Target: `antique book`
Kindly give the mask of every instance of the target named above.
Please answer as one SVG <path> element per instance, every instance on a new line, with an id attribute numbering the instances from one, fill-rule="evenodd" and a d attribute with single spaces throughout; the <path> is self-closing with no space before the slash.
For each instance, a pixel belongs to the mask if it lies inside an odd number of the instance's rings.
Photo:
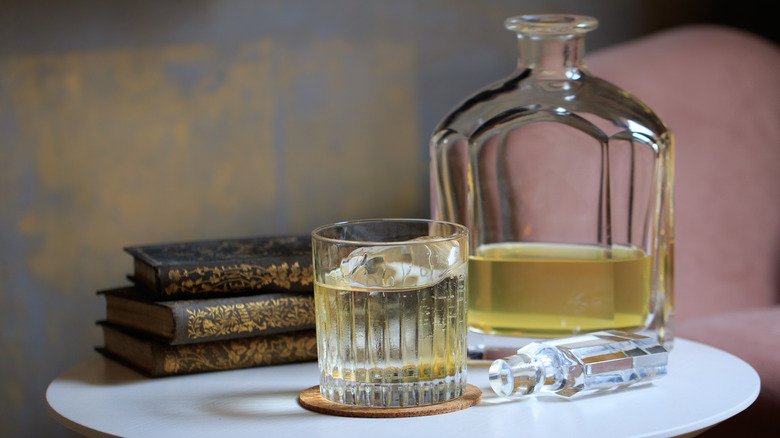
<path id="1" fill-rule="evenodd" d="M 103 323 L 104 346 L 96 348 L 101 354 L 118 361 L 151 377 L 157 377 L 281 364 L 317 360 L 316 330 L 306 330 L 245 338 L 172 346 L 161 343 L 126 329 Z"/>
<path id="2" fill-rule="evenodd" d="M 106 322 L 140 331 L 170 345 L 175 345 L 245 337 L 311 329 L 315 326 L 314 298 L 312 292 L 275 292 L 235 297 L 155 301 L 150 299 L 136 287 L 129 286 L 98 292 L 106 299 Z"/>
<path id="3" fill-rule="evenodd" d="M 311 239 L 308 235 L 194 241 L 134 246 L 124 248 L 134 259 L 133 281 L 145 287 L 154 299 L 173 299 L 233 295 L 250 291 L 267 290 L 311 291 L 313 286 Z"/>

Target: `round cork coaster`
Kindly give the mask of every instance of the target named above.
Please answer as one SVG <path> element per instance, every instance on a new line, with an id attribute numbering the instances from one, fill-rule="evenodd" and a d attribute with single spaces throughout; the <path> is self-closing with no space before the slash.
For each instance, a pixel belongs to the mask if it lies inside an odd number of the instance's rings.
<path id="1" fill-rule="evenodd" d="M 457 399 L 441 403 L 417 407 L 396 408 L 362 407 L 340 404 L 324 399 L 320 393 L 319 386 L 309 388 L 300 393 L 298 401 L 301 406 L 312 411 L 324 414 L 339 416 L 373 418 L 396 418 L 435 415 L 452 412 L 465 409 L 475 405 L 481 400 L 482 393 L 480 389 L 468 383 L 465 393 Z"/>

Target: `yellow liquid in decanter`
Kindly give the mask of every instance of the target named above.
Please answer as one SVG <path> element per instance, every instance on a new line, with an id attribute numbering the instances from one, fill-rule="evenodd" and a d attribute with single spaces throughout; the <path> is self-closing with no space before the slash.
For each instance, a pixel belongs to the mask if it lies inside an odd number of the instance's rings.
<path id="1" fill-rule="evenodd" d="M 652 258 L 638 248 L 617 245 L 609 246 L 513 242 L 480 245 L 469 261 L 469 300 L 468 319 L 470 329 L 482 333 L 512 336 L 555 337 L 577 333 L 616 329 L 631 331 L 645 326 L 650 312 L 649 306 L 652 287 Z"/>

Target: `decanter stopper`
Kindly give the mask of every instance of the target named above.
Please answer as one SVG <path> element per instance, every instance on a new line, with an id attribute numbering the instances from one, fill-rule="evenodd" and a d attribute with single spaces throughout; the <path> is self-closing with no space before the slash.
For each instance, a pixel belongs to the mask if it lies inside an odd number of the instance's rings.
<path id="1" fill-rule="evenodd" d="M 489 381 L 494 391 L 501 396 L 521 396 L 543 392 L 569 397 L 585 392 L 626 386 L 655 379 L 667 374 L 668 352 L 656 339 L 619 331 L 604 331 L 581 336 L 531 343 L 518 350 L 516 355 L 494 361 L 489 370 Z"/>

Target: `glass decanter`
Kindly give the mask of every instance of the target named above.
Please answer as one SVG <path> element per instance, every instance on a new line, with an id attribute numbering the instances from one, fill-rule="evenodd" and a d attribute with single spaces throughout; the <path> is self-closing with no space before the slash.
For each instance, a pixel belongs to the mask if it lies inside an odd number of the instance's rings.
<path id="1" fill-rule="evenodd" d="M 650 108 L 617 86 L 591 75 L 584 62 L 584 35 L 598 26 L 592 17 L 568 15 L 535 15 L 509 18 L 505 26 L 518 34 L 519 62 L 514 74 L 469 96 L 438 124 L 431 139 L 432 217 L 466 225 L 470 228 L 469 327 L 475 333 L 531 338 L 548 338 L 613 329 L 650 335 L 669 348 L 672 342 L 673 228 L 673 138 L 666 126 Z"/>

